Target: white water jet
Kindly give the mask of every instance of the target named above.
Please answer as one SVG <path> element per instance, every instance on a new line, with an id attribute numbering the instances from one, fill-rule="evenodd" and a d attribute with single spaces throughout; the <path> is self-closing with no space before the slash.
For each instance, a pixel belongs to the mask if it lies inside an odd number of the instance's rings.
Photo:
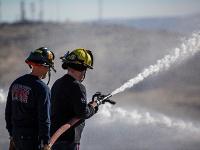
<path id="1" fill-rule="evenodd" d="M 142 81 L 146 78 L 151 75 L 167 69 L 174 63 L 178 60 L 180 59 L 184 59 L 189 57 L 200 51 L 200 33 L 194 33 L 191 38 L 190 38 L 181 44 L 180 48 L 175 48 L 173 54 L 171 55 L 165 55 L 163 59 L 157 60 L 156 64 L 152 65 L 151 65 L 145 69 L 135 77 L 131 79 L 125 83 L 123 85 L 112 92 L 111 95 L 114 95 L 118 93 L 122 92 L 128 88 L 130 88 Z"/>

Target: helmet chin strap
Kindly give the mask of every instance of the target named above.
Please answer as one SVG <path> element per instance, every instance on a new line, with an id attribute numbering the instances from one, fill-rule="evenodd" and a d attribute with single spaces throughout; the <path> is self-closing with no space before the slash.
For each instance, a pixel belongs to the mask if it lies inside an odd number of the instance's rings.
<path id="1" fill-rule="evenodd" d="M 79 81 L 81 82 L 85 79 L 86 73 L 86 69 L 84 72 L 83 78 Z"/>
<path id="2" fill-rule="evenodd" d="M 51 68 L 56 74 L 56 71 L 54 67 L 49 65 L 48 68 L 48 79 L 47 86 L 49 84 L 51 76 Z"/>
<path id="3" fill-rule="evenodd" d="M 47 84 L 48 86 L 50 81 L 51 75 L 51 70 L 49 66 L 48 71 L 48 80 Z"/>

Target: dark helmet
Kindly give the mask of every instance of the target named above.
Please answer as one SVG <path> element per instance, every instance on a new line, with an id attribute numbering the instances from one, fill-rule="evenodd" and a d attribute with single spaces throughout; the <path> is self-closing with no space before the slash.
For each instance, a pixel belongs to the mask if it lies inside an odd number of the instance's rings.
<path id="1" fill-rule="evenodd" d="M 69 50 L 63 57 L 61 57 L 63 63 L 62 66 L 63 69 L 67 69 L 69 67 L 79 71 L 82 71 L 88 69 L 86 68 L 93 69 L 93 55 L 91 51 L 90 50 L 82 49 L 84 48 L 80 48 L 73 50 L 70 54 Z"/>
<path id="2" fill-rule="evenodd" d="M 36 51 L 31 52 L 27 59 L 24 61 L 29 65 L 40 65 L 51 68 L 55 71 L 54 67 L 54 63 L 53 61 L 55 57 L 54 53 L 47 48 L 45 47 L 41 47 L 35 50 Z"/>

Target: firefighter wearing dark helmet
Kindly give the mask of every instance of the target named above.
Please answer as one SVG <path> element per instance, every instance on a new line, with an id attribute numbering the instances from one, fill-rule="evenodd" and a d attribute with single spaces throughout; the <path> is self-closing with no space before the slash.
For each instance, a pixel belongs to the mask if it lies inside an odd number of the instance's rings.
<path id="1" fill-rule="evenodd" d="M 53 59 L 54 61 L 54 53 L 47 48 L 41 47 L 30 53 L 29 57 L 25 61 L 32 69 L 31 74 L 26 74 L 16 79 L 11 85 L 8 93 L 5 114 L 6 123 L 6 127 L 8 131 L 11 138 L 11 148 L 13 144 L 16 150 L 42 150 L 40 149 L 47 150 L 48 148 L 48 144 L 50 136 L 50 88 L 40 79 L 44 79 L 51 68 L 54 70 Z"/>
<path id="2" fill-rule="evenodd" d="M 95 114 L 97 109 L 97 104 L 94 102 L 87 103 L 86 94 L 86 89 L 82 82 L 84 80 L 87 69 L 93 69 L 93 56 L 91 51 L 84 49 L 80 48 L 72 51 L 73 52 L 68 52 L 61 58 L 63 63 L 62 68 L 67 70 L 66 74 L 55 82 L 52 87 L 51 92 L 52 97 L 51 98 L 51 113 L 52 111 L 51 118 L 52 123 L 51 126 L 51 135 L 60 127 L 71 119 L 75 117 L 81 118 L 81 120 L 74 126 L 66 132 L 62 134 L 52 148 L 54 150 L 65 150 L 63 149 L 72 150 L 79 150 L 81 136 L 83 129 L 85 125 L 85 119 L 89 118 Z"/>

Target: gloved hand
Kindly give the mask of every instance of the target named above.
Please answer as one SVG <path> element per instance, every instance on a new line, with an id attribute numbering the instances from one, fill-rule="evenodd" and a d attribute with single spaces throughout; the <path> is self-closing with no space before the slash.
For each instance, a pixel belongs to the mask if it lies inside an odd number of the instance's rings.
<path id="1" fill-rule="evenodd" d="M 95 101 L 91 101 L 90 103 L 89 101 L 89 105 L 90 105 L 95 109 L 95 113 L 97 113 L 98 109 L 98 106 L 96 102 Z"/>
<path id="2" fill-rule="evenodd" d="M 51 147 L 49 145 L 45 144 L 42 148 L 42 150 L 51 150 Z"/>

